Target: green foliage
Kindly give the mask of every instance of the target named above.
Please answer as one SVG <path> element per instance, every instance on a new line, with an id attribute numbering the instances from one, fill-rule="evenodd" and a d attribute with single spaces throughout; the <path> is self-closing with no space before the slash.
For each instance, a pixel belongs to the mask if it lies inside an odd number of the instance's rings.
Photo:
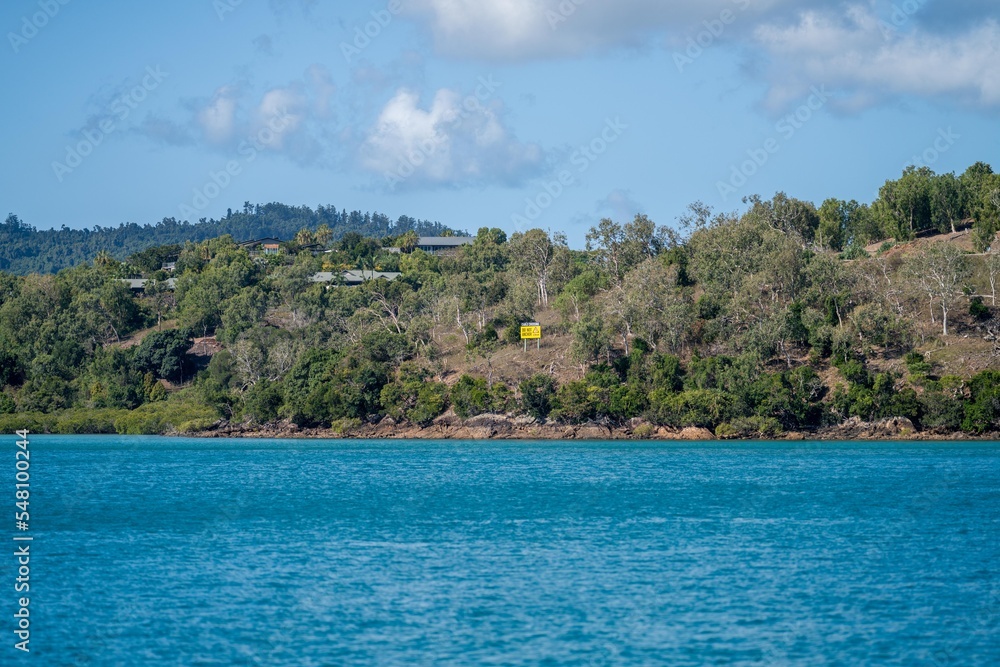
<path id="1" fill-rule="evenodd" d="M 77 408 L 58 413 L 52 432 L 63 434 L 111 434 L 116 433 L 115 422 L 126 416 L 129 412 L 119 409 L 81 409 Z"/>
<path id="2" fill-rule="evenodd" d="M 649 379 L 652 387 L 672 392 L 681 390 L 683 386 L 684 374 L 680 359 L 673 355 L 658 355 L 654 360 L 651 366 Z"/>
<path id="3" fill-rule="evenodd" d="M 904 415 L 929 428 L 984 432 L 996 427 L 994 396 L 989 386 L 935 378 L 930 364 L 917 353 L 906 354 L 907 380 L 876 372 L 928 337 L 920 320 L 932 313 L 944 336 L 949 313 L 963 335 L 969 320 L 953 316 L 968 307 L 973 318 L 986 319 L 993 310 L 976 297 L 991 274 L 969 270 L 979 261 L 944 243 L 865 258 L 865 245 L 894 243 L 974 219 L 973 241 L 983 247 L 1000 226 L 999 177 L 981 163 L 959 177 L 913 168 L 885 184 L 872 206 L 828 198 L 819 208 L 779 192 L 770 199 L 749 196 L 743 213 L 717 215 L 700 203 L 682 221 L 685 237 L 640 215 L 624 223 L 604 219 L 589 232 L 587 251 L 570 250 L 562 236 L 536 228 L 508 235 L 498 228 L 481 228 L 471 244 L 435 256 L 415 248 L 420 234 L 448 234 L 408 218 L 397 221 L 335 210 L 252 206 L 201 226 L 171 222 L 145 230 L 151 240 L 171 237 L 161 248 L 120 244 L 56 275 L 0 276 L 0 415 L 59 414 L 41 425 L 50 430 L 156 432 L 209 426 L 219 418 L 260 424 L 287 418 L 302 426 L 328 426 L 346 431 L 384 415 L 426 425 L 451 405 L 460 417 L 507 411 L 571 422 L 623 423 L 644 414 L 657 424 L 716 428 L 721 437 L 773 437 L 781 430 L 810 429 L 854 416 L 870 419 Z M 546 323 L 547 341 L 530 362 L 550 371 L 522 381 L 516 402 L 509 379 L 526 367 L 503 347 L 519 342 L 519 322 L 537 318 Z M 315 271 L 402 269 L 403 277 L 354 285 L 312 282 Z M 18 263 L 36 232 L 11 215 L 0 231 L 0 243 Z M 466 374 L 450 389 L 433 378 L 451 372 L 455 340 L 469 344 L 464 361 L 490 369 L 488 378 Z M 252 256 L 234 240 L 271 234 L 285 239 L 279 256 Z M 224 350 L 211 358 L 187 354 L 193 336 L 215 335 Z M 829 360 L 840 369 L 847 385 L 829 397 L 818 376 Z M 168 290 L 160 265 L 176 257 L 176 290 Z M 135 294 L 120 279 L 141 276 L 157 280 Z M 97 237 L 125 239 L 138 230 L 90 232 Z M 582 374 L 558 387 L 551 374 L 572 374 L 577 363 Z M 126 339 L 136 330 L 156 326 L 139 345 Z M 330 253 L 293 252 L 314 240 Z M 205 412 L 181 414 L 192 404 Z"/>
<path id="4" fill-rule="evenodd" d="M 381 390 L 379 399 L 384 413 L 398 420 L 408 420 L 420 425 L 425 425 L 444 412 L 447 408 L 448 391 L 445 384 L 432 381 L 430 372 L 419 366 L 412 364 L 404 364 L 400 369 L 398 376 L 391 382 L 384 385 Z"/>
<path id="5" fill-rule="evenodd" d="M 863 244 L 851 244 L 846 247 L 844 251 L 840 256 L 840 259 L 849 261 L 852 260 L 864 259 L 870 257 Z"/>
<path id="6" fill-rule="evenodd" d="M 59 377 L 51 376 L 28 379 L 20 389 L 17 396 L 17 408 L 19 412 L 37 412 L 50 413 L 62 410 L 72 405 L 75 393 L 70 383 Z"/>
<path id="7" fill-rule="evenodd" d="M 228 417 L 233 415 L 235 411 L 234 405 L 235 399 L 232 391 L 235 383 L 232 354 L 228 351 L 223 351 L 213 356 L 207 368 L 197 378 L 196 385 L 197 393 L 205 404 Z"/>
<path id="8" fill-rule="evenodd" d="M 523 411 L 537 419 L 546 419 L 551 411 L 556 397 L 556 382 L 550 375 L 537 374 L 520 383 L 519 388 L 521 395 L 521 403 Z"/>
<path id="9" fill-rule="evenodd" d="M 963 430 L 978 435 L 982 434 L 988 431 L 1000 429 L 1000 371 L 988 370 L 975 375 L 969 382 L 970 397 L 965 406 L 965 412 L 961 426 Z"/>
<path id="10" fill-rule="evenodd" d="M 121 414 L 114 422 L 115 429 L 119 434 L 134 435 L 152 435 L 176 432 L 178 433 L 202 431 L 208 428 L 218 420 L 220 416 L 214 409 L 199 402 L 189 396 L 173 396 L 171 400 L 146 404 L 134 410 Z"/>
<path id="11" fill-rule="evenodd" d="M 418 391 L 414 405 L 406 414 L 408 420 L 421 425 L 426 425 L 446 410 L 447 406 L 447 387 L 443 383 L 431 382 L 425 382 Z"/>
<path id="12" fill-rule="evenodd" d="M 190 371 L 190 365 L 186 353 L 192 344 L 188 335 L 184 330 L 174 329 L 149 333 L 137 348 L 134 355 L 134 365 L 142 372 L 152 372 L 156 377 L 166 379 L 172 382 L 180 382 Z"/>
<path id="13" fill-rule="evenodd" d="M 0 227 L 0 246 L 6 249 L 0 263 L 0 270 L 23 274 L 34 272 L 50 273 L 93 260 L 102 250 L 119 259 L 126 257 L 142 270 L 155 271 L 186 242 L 198 242 L 228 234 L 238 240 L 272 237 L 290 239 L 301 229 L 319 230 L 325 226 L 330 233 L 324 236 L 328 242 L 351 232 L 368 237 L 378 237 L 415 231 L 418 235 L 440 236 L 452 230 L 440 224 L 401 215 L 395 222 L 383 214 L 340 211 L 334 206 L 298 207 L 275 203 L 251 205 L 247 201 L 242 211 L 235 211 L 223 218 L 194 223 L 167 218 L 153 225 L 126 223 L 116 226 L 70 229 L 38 230 L 11 214 Z"/>
<path id="14" fill-rule="evenodd" d="M 33 433 L 56 433 L 57 414 L 51 413 L 22 411 L 15 414 L 0 414 L 0 432 L 11 433 L 19 429 L 26 429 Z"/>
<path id="15" fill-rule="evenodd" d="M 866 388 L 870 387 L 872 383 L 872 379 L 867 369 L 862 361 L 854 359 L 847 359 L 835 362 L 835 366 L 840 370 L 844 377 L 849 383 L 858 385 Z"/>
<path id="16" fill-rule="evenodd" d="M 363 419 L 380 411 L 380 393 L 388 381 L 390 368 L 388 364 L 371 358 L 371 352 L 377 354 L 379 350 L 364 350 L 369 354 L 336 353 L 330 350 L 313 349 L 305 353 L 290 370 L 285 380 L 285 400 L 281 412 L 299 425 L 328 425 L 335 420 L 345 418 Z"/>
<path id="17" fill-rule="evenodd" d="M 767 417 L 754 416 L 750 417 L 742 417 L 720 424 L 715 430 L 715 435 L 722 439 L 740 438 L 745 439 L 770 439 L 780 436 L 783 432 L 782 424 L 776 419 Z"/>
<path id="18" fill-rule="evenodd" d="M 989 320 L 992 316 L 990 308 L 983 303 L 982 297 L 978 296 L 974 296 L 970 300 L 969 314 L 975 319 L 980 322 Z"/>
<path id="19" fill-rule="evenodd" d="M 751 399 L 742 401 L 747 405 L 756 405 L 756 417 L 774 419 L 780 427 L 790 429 L 810 428 L 820 426 L 823 420 L 823 408 L 820 402 L 826 392 L 822 382 L 814 370 L 806 365 L 795 369 L 777 373 L 764 375 L 752 388 L 753 395 Z"/>
<path id="20" fill-rule="evenodd" d="M 171 261 L 175 261 L 182 249 L 182 245 L 175 243 L 173 244 L 166 244 L 149 247 L 128 257 L 127 261 L 145 273 L 152 273 L 160 270 L 163 265 Z"/>
<path id="21" fill-rule="evenodd" d="M 920 425 L 924 428 L 950 432 L 957 431 L 962 427 L 962 423 L 965 412 L 965 404 L 961 395 L 954 392 L 935 390 L 927 390 L 919 398 L 921 416 Z"/>
<path id="22" fill-rule="evenodd" d="M 218 339 L 223 342 L 232 343 L 236 341 L 241 334 L 249 330 L 262 321 L 267 307 L 267 300 L 264 291 L 258 286 L 253 286 L 240 291 L 226 302 L 221 314 L 221 329 L 218 334 Z"/>
<path id="23" fill-rule="evenodd" d="M 556 395 L 555 408 L 552 412 L 552 417 L 560 421 L 572 423 L 580 423 L 594 419 L 598 413 L 598 406 L 607 401 L 607 392 L 596 386 L 591 385 L 584 380 L 567 383 L 559 387 Z"/>
<path id="24" fill-rule="evenodd" d="M 135 361 L 135 355 L 124 350 L 112 348 L 99 350 L 95 355 L 86 373 L 82 378 L 86 384 L 86 394 L 92 406 L 96 408 L 121 408 L 132 409 L 138 407 L 147 399 L 151 388 L 147 386 L 143 374 L 146 369 Z"/>
<path id="25" fill-rule="evenodd" d="M 492 389 L 484 378 L 474 378 L 468 375 L 463 375 L 456 384 L 451 387 L 449 397 L 456 414 L 463 419 L 480 414 L 492 412 L 501 412 L 505 410 L 508 397 L 504 394 L 509 392 L 505 385 L 497 384 Z"/>
<path id="26" fill-rule="evenodd" d="M 715 389 L 693 389 L 674 394 L 658 389 L 651 394 L 648 414 L 649 420 L 656 424 L 674 427 L 705 427 L 713 430 L 729 417 L 729 407 L 732 403 L 732 397 L 725 392 Z"/>
<path id="27" fill-rule="evenodd" d="M 265 378 L 249 388 L 243 397 L 244 401 L 241 413 L 253 423 L 264 424 L 276 421 L 279 416 L 279 411 L 283 402 L 283 396 L 279 386 L 273 384 Z"/>
<path id="28" fill-rule="evenodd" d="M 896 377 L 888 373 L 879 373 L 873 376 L 864 372 L 869 384 L 864 384 L 852 382 L 846 392 L 841 387 L 835 392 L 831 402 L 833 413 L 841 418 L 858 417 L 866 421 L 895 417 L 905 417 L 919 423 L 922 412 L 921 404 L 913 388 L 896 388 Z"/>
<path id="29" fill-rule="evenodd" d="M 923 354 L 915 350 L 907 353 L 903 358 L 909 372 L 913 375 L 928 375 L 932 369 L 932 364 L 926 362 Z"/>

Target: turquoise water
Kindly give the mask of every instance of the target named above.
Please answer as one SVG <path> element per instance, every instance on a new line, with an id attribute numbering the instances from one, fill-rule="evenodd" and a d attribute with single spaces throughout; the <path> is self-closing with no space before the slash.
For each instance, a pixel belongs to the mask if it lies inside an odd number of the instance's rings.
<path id="1" fill-rule="evenodd" d="M 3 664 L 76 665 L 773 665 L 998 665 L 1000 656 L 1000 444 L 710 444 L 253 441 L 55 436 L 32 438 L 32 654 L 26 659 L 5 645 Z M 15 598 L 5 583 L 4 609 L 14 610 Z M 13 456 L 0 482 L 13 486 Z M 2 571 L 9 582 L 15 567 L 8 556 Z"/>

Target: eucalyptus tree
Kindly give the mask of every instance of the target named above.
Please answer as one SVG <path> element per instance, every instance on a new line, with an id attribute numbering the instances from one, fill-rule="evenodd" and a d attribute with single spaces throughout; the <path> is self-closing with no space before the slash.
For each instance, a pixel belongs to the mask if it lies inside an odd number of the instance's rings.
<path id="1" fill-rule="evenodd" d="M 949 314 L 962 297 L 962 286 L 970 274 L 970 268 L 966 257 L 960 249 L 949 243 L 936 243 L 910 259 L 907 268 L 909 274 L 927 297 L 933 321 L 933 314 L 936 304 L 941 313 L 942 335 L 948 336 Z"/>
<path id="2" fill-rule="evenodd" d="M 597 226 L 591 228 L 586 237 L 587 250 L 592 252 L 597 263 L 609 276 L 613 286 L 620 286 L 626 274 L 633 268 L 647 259 L 654 257 L 677 244 L 678 240 L 675 234 L 669 228 L 658 226 L 644 214 L 637 214 L 633 220 L 623 225 L 610 219 L 602 219 Z"/>
<path id="3" fill-rule="evenodd" d="M 996 291 L 998 279 L 1000 276 L 1000 249 L 995 249 L 985 255 L 985 265 L 986 275 L 990 286 L 992 305 L 996 307 Z"/>
<path id="4" fill-rule="evenodd" d="M 945 173 L 931 179 L 929 189 L 931 224 L 943 233 L 949 230 L 956 234 L 956 222 L 961 223 L 966 211 L 967 200 L 961 182 L 953 173 Z"/>
<path id="5" fill-rule="evenodd" d="M 900 240 L 912 239 L 918 232 L 932 227 L 931 184 L 935 173 L 927 167 L 917 168 L 909 165 L 898 180 L 887 180 L 879 191 L 879 196 L 873 206 L 885 232 Z"/>
<path id="6" fill-rule="evenodd" d="M 513 234 L 509 240 L 511 263 L 513 270 L 522 275 L 530 276 L 534 281 L 537 287 L 537 303 L 543 307 L 547 307 L 549 303 L 549 284 L 552 267 L 557 248 L 566 246 L 566 238 L 564 234 L 557 233 L 552 239 L 546 231 L 539 229 L 531 229 L 526 232 Z"/>

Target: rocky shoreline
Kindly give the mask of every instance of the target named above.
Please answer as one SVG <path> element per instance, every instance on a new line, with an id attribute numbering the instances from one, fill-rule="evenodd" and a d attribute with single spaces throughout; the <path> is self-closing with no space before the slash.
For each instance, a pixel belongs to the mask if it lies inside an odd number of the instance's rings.
<path id="1" fill-rule="evenodd" d="M 499 414 L 483 414 L 463 420 L 450 411 L 425 426 L 399 422 L 387 417 L 376 423 L 365 423 L 338 428 L 301 428 L 287 421 L 263 425 L 250 425 L 221 421 L 208 431 L 183 435 L 211 437 L 346 439 L 510 440 L 651 440 L 674 441 L 717 441 L 721 439 L 706 428 L 690 427 L 679 429 L 655 426 L 641 419 L 634 419 L 624 425 L 616 426 L 596 423 L 569 425 L 551 421 L 542 422 L 527 416 L 514 416 Z M 1000 440 L 1000 434 L 995 433 L 977 437 L 960 432 L 919 431 L 908 418 L 896 418 L 867 422 L 853 418 L 838 425 L 807 432 L 788 432 L 767 440 L 875 441 L 882 440 Z"/>

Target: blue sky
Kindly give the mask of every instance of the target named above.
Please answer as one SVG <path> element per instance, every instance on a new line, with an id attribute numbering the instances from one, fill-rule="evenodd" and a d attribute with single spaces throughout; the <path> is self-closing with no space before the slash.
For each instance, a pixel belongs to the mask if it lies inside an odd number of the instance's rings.
<path id="1" fill-rule="evenodd" d="M 574 247 L 601 216 L 625 220 L 642 211 L 661 224 L 673 224 L 689 203 L 699 199 L 717 210 L 740 210 L 743 195 L 785 193 L 819 203 L 828 196 L 871 202 L 881 184 L 915 159 L 939 172 L 960 171 L 979 159 L 1000 167 L 1000 4 L 993 0 L 913 0 L 836 2 L 825 0 L 492 0 L 383 0 L 347 3 L 316 0 L 180 0 L 170 3 L 64 0 L 11 0 L 0 9 L 4 121 L 0 127 L 5 158 L 0 165 L 0 204 L 40 229 L 221 216 L 247 201 L 336 206 L 437 220 L 459 229 L 539 227 L 567 233 Z"/>

